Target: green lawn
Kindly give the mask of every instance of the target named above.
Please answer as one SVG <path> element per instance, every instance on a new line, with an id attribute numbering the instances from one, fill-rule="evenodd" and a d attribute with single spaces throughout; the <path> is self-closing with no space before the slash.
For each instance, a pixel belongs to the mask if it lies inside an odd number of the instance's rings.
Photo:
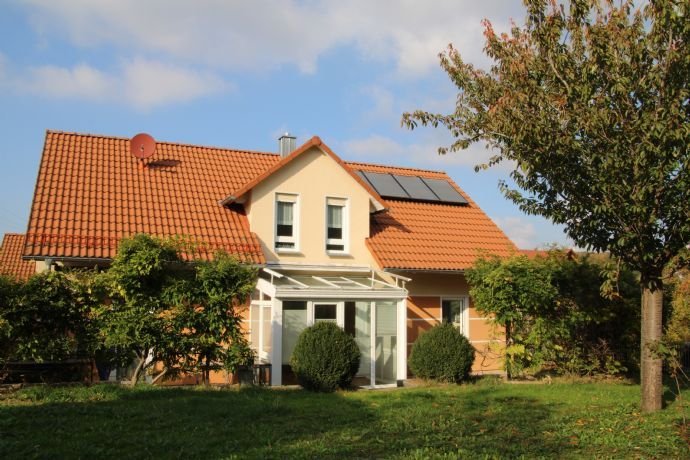
<path id="1" fill-rule="evenodd" d="M 391 390 L 346 392 L 327 395 L 288 389 L 228 389 L 124 387 L 102 385 L 90 387 L 31 388 L 0 397 L 0 458 L 198 458 L 327 458 L 331 457 L 456 458 L 690 458 L 687 424 L 683 429 L 682 416 L 690 418 L 687 402 L 690 392 L 685 390 L 683 403 L 671 401 L 664 411 L 649 416 L 638 413 L 639 386 L 620 383 L 501 384 L 482 381 L 476 384 Z"/>

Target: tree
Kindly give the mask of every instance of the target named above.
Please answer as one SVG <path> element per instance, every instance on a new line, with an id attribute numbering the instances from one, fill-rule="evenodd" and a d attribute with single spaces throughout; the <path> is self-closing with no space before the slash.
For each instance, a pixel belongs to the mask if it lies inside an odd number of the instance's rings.
<path id="1" fill-rule="evenodd" d="M 102 336 L 103 345 L 106 349 L 115 348 L 126 357 L 133 355 L 137 364 L 131 381 L 136 384 L 141 373 L 161 363 L 162 368 L 153 381 L 181 372 L 201 372 L 204 382 L 208 383 L 210 371 L 232 367 L 247 356 L 246 341 L 240 329 L 241 320 L 238 307 L 244 303 L 253 290 L 256 278 L 256 269 L 240 263 L 225 252 L 217 252 L 211 261 L 184 262 L 180 253 L 189 251 L 183 242 L 157 239 L 147 235 L 140 234 L 121 241 L 118 251 L 109 270 L 103 274 L 103 283 L 107 288 L 97 317 Z"/>
<path id="2" fill-rule="evenodd" d="M 419 124 L 446 127 L 456 139 L 449 150 L 456 151 L 481 140 L 496 153 L 483 168 L 508 160 L 515 164 L 511 176 L 517 189 L 503 182 L 500 189 L 526 213 L 540 215 L 565 226 L 566 233 L 580 246 L 597 251 L 606 251 L 641 273 L 642 311 L 641 367 L 642 409 L 648 412 L 662 408 L 662 361 L 652 350 L 662 335 L 663 268 L 690 242 L 690 130 L 687 123 L 690 117 L 690 4 L 682 0 L 651 0 L 643 8 L 635 8 L 630 0 L 615 5 L 612 0 L 570 0 L 567 7 L 545 0 L 525 0 L 527 18 L 524 27 L 514 26 L 509 34 L 497 35 L 488 20 L 485 24 L 486 53 L 494 62 L 487 72 L 463 61 L 459 52 L 451 46 L 441 56 L 441 65 L 459 90 L 455 111 L 448 115 L 418 112 L 403 114 L 403 123 L 411 129 Z"/>
<path id="3" fill-rule="evenodd" d="M 665 334 L 667 342 L 674 346 L 679 347 L 690 342 L 690 274 L 685 272 L 683 277 L 677 280 L 673 294 L 672 308 L 669 320 L 667 324 Z"/>
<path id="4" fill-rule="evenodd" d="M 618 279 L 618 294 L 614 297 L 602 295 L 600 287 L 605 281 L 607 258 L 584 256 L 570 257 L 562 251 L 552 250 L 547 255 L 532 259 L 519 255 L 501 259 L 497 258 L 481 259 L 465 273 L 471 287 L 470 293 L 478 310 L 494 322 L 506 328 L 508 337 L 505 355 L 505 366 L 510 376 L 529 371 L 537 372 L 547 369 L 553 372 L 585 375 L 594 373 L 615 374 L 636 368 L 639 364 L 630 351 L 639 340 L 639 287 L 633 273 L 624 269 Z"/>
<path id="5" fill-rule="evenodd" d="M 121 241 L 116 255 L 109 270 L 103 275 L 107 296 L 98 314 L 103 343 L 106 348 L 116 348 L 123 354 L 133 353 L 137 363 L 131 382 L 136 384 L 142 372 L 160 362 L 171 365 L 180 360 L 179 343 L 170 306 L 164 300 L 167 291 L 175 282 L 175 273 L 181 269 L 181 259 L 172 245 L 144 234 L 140 234 Z"/>
<path id="6" fill-rule="evenodd" d="M 527 324 L 531 319 L 538 316 L 544 309 L 548 309 L 554 302 L 557 292 L 551 281 L 551 273 L 547 266 L 535 263 L 524 256 L 515 256 L 508 259 L 502 260 L 496 257 L 479 259 L 473 268 L 466 271 L 466 276 L 471 288 L 470 293 L 479 310 L 492 316 L 494 322 L 505 328 L 506 336 L 507 353 L 506 369 L 509 376 L 521 371 L 525 367 L 519 360 L 511 359 L 513 355 L 525 355 L 515 351 L 524 349 L 524 336 L 528 333 Z"/>
<path id="7" fill-rule="evenodd" d="M 0 345 L 3 355 L 0 360 L 43 361 L 59 361 L 81 354 L 88 354 L 90 350 L 92 329 L 88 317 L 89 305 L 81 294 L 80 284 L 71 276 L 60 272 L 45 272 L 33 276 L 25 282 L 2 280 L 0 284 L 0 301 L 3 305 L 0 311 L 0 335 L 5 343 Z"/>
<path id="8" fill-rule="evenodd" d="M 184 344 L 181 363 L 184 371 L 201 372 L 204 384 L 209 382 L 210 371 L 224 369 L 236 370 L 238 362 L 246 360 L 249 348 L 240 327 L 241 322 L 240 308 L 246 301 L 254 289 L 257 273 L 255 268 L 239 263 L 236 259 L 225 252 L 216 252 L 212 261 L 199 261 L 194 264 L 193 275 L 175 284 L 174 288 L 170 290 L 169 299 L 174 306 L 175 328 L 181 335 L 181 339 Z"/>

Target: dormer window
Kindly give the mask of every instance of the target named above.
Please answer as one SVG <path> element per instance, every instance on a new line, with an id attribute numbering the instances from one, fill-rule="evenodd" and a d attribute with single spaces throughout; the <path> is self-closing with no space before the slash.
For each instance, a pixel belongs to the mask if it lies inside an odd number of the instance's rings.
<path id="1" fill-rule="evenodd" d="M 299 217 L 298 196 L 293 194 L 286 194 L 280 193 L 276 195 L 276 220 L 275 243 L 275 249 L 279 251 L 298 251 L 298 227 Z"/>
<path id="2" fill-rule="evenodd" d="M 347 200 L 342 198 L 332 198 L 328 197 L 326 201 L 326 251 L 330 253 L 346 253 L 348 249 L 347 246 Z"/>

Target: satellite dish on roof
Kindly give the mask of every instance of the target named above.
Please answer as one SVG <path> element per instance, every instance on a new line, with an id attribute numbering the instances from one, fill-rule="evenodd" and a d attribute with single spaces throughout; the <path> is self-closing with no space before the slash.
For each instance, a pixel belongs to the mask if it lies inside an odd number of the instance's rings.
<path id="1" fill-rule="evenodd" d="M 145 133 L 141 133 L 134 136 L 130 141 L 130 151 L 133 156 L 141 160 L 148 158 L 154 154 L 156 147 L 156 143 L 152 136 Z"/>

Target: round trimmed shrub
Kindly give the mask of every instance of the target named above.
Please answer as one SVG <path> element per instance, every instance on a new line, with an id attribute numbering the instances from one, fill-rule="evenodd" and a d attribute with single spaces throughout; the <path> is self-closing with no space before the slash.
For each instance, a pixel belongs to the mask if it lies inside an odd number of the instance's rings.
<path id="1" fill-rule="evenodd" d="M 414 375 L 425 380 L 434 380 L 444 382 L 460 382 L 468 378 L 475 356 L 475 350 L 466 337 L 461 334 L 451 323 L 444 323 L 434 327 L 419 336 L 412 348 L 409 360 L 409 366 Z"/>
<path id="2" fill-rule="evenodd" d="M 361 354 L 355 340 L 334 323 L 323 322 L 307 328 L 300 334 L 294 349 L 290 363 L 300 385 L 306 389 L 319 392 L 333 392 L 337 388 L 348 388 L 359 368 Z"/>

